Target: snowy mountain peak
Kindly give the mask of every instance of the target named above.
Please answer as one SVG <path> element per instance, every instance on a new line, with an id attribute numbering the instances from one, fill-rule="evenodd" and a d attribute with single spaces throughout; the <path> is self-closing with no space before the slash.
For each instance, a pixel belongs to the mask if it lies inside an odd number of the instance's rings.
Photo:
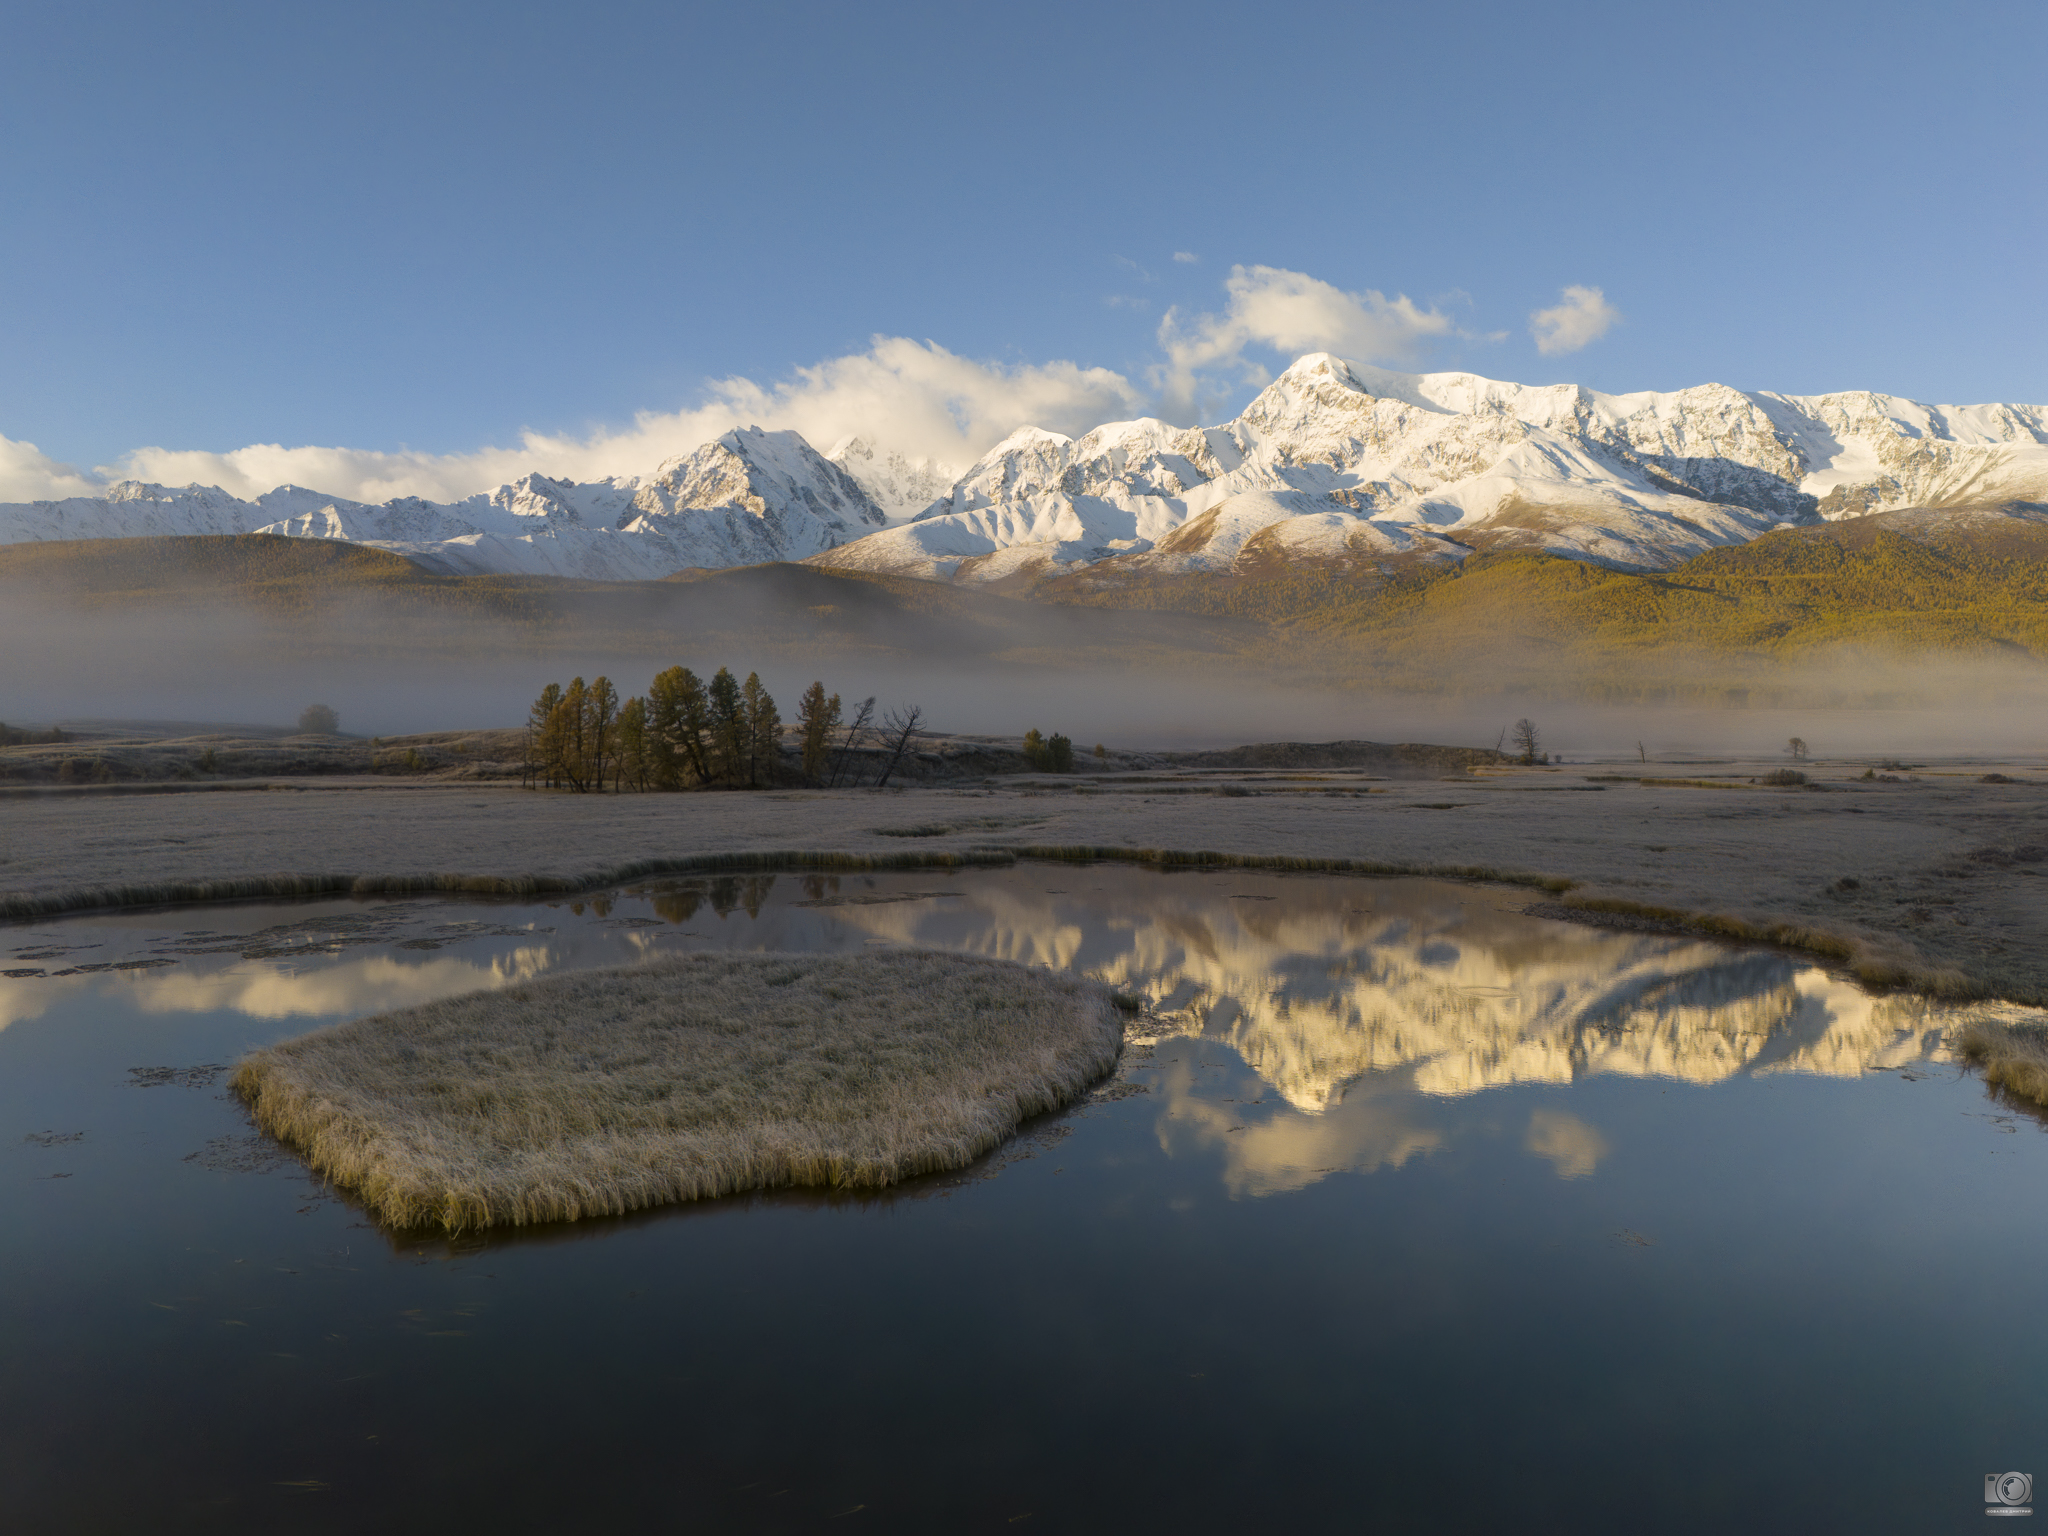
<path id="1" fill-rule="evenodd" d="M 536 472 L 451 504 L 406 497 L 373 506 L 286 484 L 245 502 L 216 487 L 123 481 L 94 496 L 0 506 L 0 541 L 261 532 L 362 542 L 396 550 L 439 569 L 621 579 L 790 558 L 961 581 L 994 581 L 1101 564 L 1109 572 L 1242 571 L 1270 561 L 1454 561 L 1481 549 L 1530 548 L 1627 568 L 1658 568 L 1781 525 L 1917 506 L 1965 514 L 2012 501 L 2048 501 L 2048 408 L 2026 405 L 1935 406 L 1862 390 L 1814 397 L 1743 392 L 1721 384 L 1611 396 L 1576 385 L 1527 386 L 1460 372 L 1405 374 L 1317 352 L 1299 357 L 1227 423 L 1189 428 L 1150 418 L 1105 423 L 1076 438 L 1026 425 L 962 471 L 888 448 L 886 432 L 846 436 L 825 456 L 795 432 L 744 427 L 661 464 L 653 474 L 576 483 Z"/>
<path id="2" fill-rule="evenodd" d="M 1526 386 L 1465 373 L 1403 374 L 1317 352 L 1299 358 L 1226 424 L 1185 430 L 1150 421 L 1108 424 L 1074 440 L 1028 430 L 1013 434 L 974 465 L 945 498 L 908 524 L 873 535 L 818 562 L 979 582 L 1114 562 L 1116 570 L 1230 570 L 1248 558 L 1463 558 L 1475 549 L 1528 547 L 1631 569 L 1666 567 L 1713 546 L 1743 541 L 1782 524 L 1911 505 L 1966 505 L 2048 497 L 2048 413 L 2030 406 L 1930 407 L 1867 394 L 1802 398 L 1740 392 L 1725 385 L 1611 396 L 1576 385 Z"/>
<path id="3" fill-rule="evenodd" d="M 929 458 L 912 460 L 899 452 L 880 448 L 864 436 L 856 435 L 844 438 L 825 456 L 855 479 L 892 522 L 915 515 L 946 494 L 960 473 L 957 467 Z"/>

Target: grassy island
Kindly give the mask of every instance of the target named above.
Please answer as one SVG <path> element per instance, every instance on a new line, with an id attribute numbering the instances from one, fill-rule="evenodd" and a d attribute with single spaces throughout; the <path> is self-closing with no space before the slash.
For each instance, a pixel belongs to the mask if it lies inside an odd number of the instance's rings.
<path id="1" fill-rule="evenodd" d="M 391 1226 L 466 1229 L 575 1219 L 783 1185 L 871 1188 L 965 1165 L 1000 1143 L 1024 1118 L 1065 1105 L 1112 1068 L 1121 1049 L 1122 1025 L 1107 990 L 1094 983 L 1001 961 L 917 951 L 871 951 L 842 955 L 698 953 L 634 967 L 567 974 L 350 1021 L 250 1054 L 233 1079 L 259 1122 Z"/>

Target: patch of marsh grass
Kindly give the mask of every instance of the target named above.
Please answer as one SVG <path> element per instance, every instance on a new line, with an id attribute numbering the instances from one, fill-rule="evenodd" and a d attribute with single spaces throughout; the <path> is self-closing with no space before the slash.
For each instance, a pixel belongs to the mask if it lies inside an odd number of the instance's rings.
<path id="1" fill-rule="evenodd" d="M 1457 865 L 1414 862 L 1393 862 L 1337 857 L 1237 854 L 1212 851 L 1158 849 L 1108 845 L 1024 845 L 1008 849 L 1016 858 L 1060 862 L 1123 862 L 1162 868 L 1207 867 L 1284 872 L 1347 874 L 1381 877 L 1410 877 L 1470 880 L 1533 887 L 1557 893 L 1571 890 L 1577 882 L 1569 878 L 1489 865 Z"/>
<path id="2" fill-rule="evenodd" d="M 378 1015 L 312 1032 L 247 1056 L 232 1080 L 259 1123 L 392 1227 L 460 1230 L 610 1215 L 661 1204 L 792 1185 L 869 1188 L 966 1165 L 1001 1143 L 1023 1119 L 1066 1105 L 1113 1068 L 1122 1046 L 1122 1021 L 1105 986 L 1000 960 L 916 951 L 868 951 L 852 955 L 694 954 L 634 967 L 567 974 Z"/>
<path id="3" fill-rule="evenodd" d="M 2038 1024 L 2017 1024 L 1995 1019 L 1974 1019 L 1958 1027 L 1949 1040 L 1951 1048 L 1964 1060 L 1981 1068 L 1986 1083 L 2003 1089 L 2015 1098 L 2048 1108 L 2048 1029 Z"/>

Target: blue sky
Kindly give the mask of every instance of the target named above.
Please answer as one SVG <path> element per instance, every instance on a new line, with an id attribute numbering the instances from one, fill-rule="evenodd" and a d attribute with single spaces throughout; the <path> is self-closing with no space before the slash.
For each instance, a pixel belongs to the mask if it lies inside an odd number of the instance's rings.
<path id="1" fill-rule="evenodd" d="M 251 487 L 289 477 L 336 492 L 479 489 L 525 459 L 554 472 L 641 472 L 691 434 L 748 413 L 820 434 L 870 415 L 905 417 L 904 448 L 959 456 L 1029 417 L 1071 431 L 1102 414 L 1227 415 L 1318 326 L 1376 362 L 1626 391 L 1708 382 L 1803 393 L 1862 387 L 1941 401 L 2048 400 L 2047 145 L 2038 103 L 2048 12 L 2037 0 L 1968 0 L 1947 9 L 1881 5 L 514 5 L 15 3 L 0 70 L 0 500 L 77 488 L 106 470 Z M 1572 287 L 1580 323 L 1540 352 L 1530 322 Z"/>

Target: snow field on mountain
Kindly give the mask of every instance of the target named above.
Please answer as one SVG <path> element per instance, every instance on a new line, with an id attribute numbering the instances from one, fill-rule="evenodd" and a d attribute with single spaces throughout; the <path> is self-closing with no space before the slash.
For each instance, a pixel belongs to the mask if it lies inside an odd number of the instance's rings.
<path id="1" fill-rule="evenodd" d="M 1606 395 L 1571 385 L 1527 386 L 1462 373 L 1402 374 L 1317 353 L 1302 357 L 1227 424 L 1188 429 L 1150 418 L 1104 424 L 1077 438 L 1025 426 L 962 472 L 889 449 L 885 424 L 822 455 L 796 433 L 739 429 L 642 475 L 576 484 L 537 474 L 450 504 L 402 498 L 375 507 L 288 485 L 246 502 L 213 488 L 120 483 L 103 496 L 0 506 L 0 541 L 262 532 L 378 545 L 444 571 L 649 580 L 681 570 L 793 560 L 973 584 L 1094 565 L 1221 574 L 1247 555 L 1313 562 L 1362 555 L 1448 559 L 1495 547 L 1540 550 L 1626 569 L 1658 569 L 1781 526 L 1916 506 L 1963 510 L 2048 499 L 2048 408 L 2018 405 L 1934 406 L 1867 392 L 1804 396 L 1741 392 L 1716 383 L 1678 391 Z"/>

